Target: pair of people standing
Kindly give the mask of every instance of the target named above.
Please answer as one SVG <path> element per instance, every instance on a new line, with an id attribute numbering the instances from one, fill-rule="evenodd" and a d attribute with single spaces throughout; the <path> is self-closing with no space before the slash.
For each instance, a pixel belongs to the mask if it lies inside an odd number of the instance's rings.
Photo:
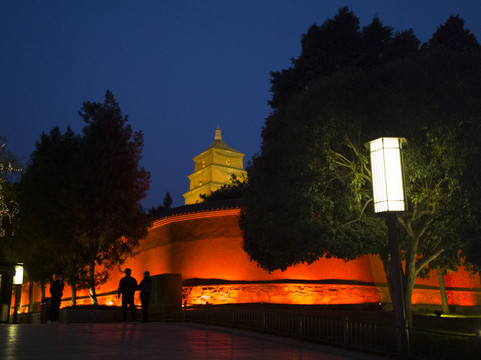
<path id="1" fill-rule="evenodd" d="M 135 291 L 140 290 L 140 296 L 142 309 L 143 319 L 144 322 L 148 321 L 148 308 L 150 300 L 150 296 L 152 289 L 152 282 L 148 271 L 144 272 L 144 277 L 140 284 L 137 284 L 137 280 L 131 276 L 131 269 L 127 268 L 124 270 L 125 276 L 119 281 L 118 296 L 122 295 L 122 306 L 123 322 L 127 321 L 127 307 L 129 308 L 132 320 L 136 320 L 136 308 L 134 302 L 134 297 Z"/>

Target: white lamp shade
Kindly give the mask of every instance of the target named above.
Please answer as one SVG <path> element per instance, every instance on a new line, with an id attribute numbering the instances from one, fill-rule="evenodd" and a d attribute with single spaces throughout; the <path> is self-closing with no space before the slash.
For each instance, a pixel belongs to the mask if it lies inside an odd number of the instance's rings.
<path id="1" fill-rule="evenodd" d="M 14 285 L 19 285 L 23 284 L 23 278 L 24 270 L 23 265 L 15 265 L 15 274 L 13 282 L 14 282 Z"/>
<path id="2" fill-rule="evenodd" d="M 403 138 L 380 138 L 370 142 L 371 165 L 374 205 L 375 213 L 386 212 L 401 212 L 406 210 L 406 202 L 404 192 L 404 186 L 403 165 L 401 151 L 402 145 L 406 140 Z"/>

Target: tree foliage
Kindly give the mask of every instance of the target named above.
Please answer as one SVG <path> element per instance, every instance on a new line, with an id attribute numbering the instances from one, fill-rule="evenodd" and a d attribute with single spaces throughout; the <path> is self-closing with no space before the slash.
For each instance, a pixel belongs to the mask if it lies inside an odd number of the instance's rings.
<path id="1" fill-rule="evenodd" d="M 480 143 L 481 129 L 472 122 L 467 122 L 462 127 L 464 134 L 463 141 L 471 150 L 466 156 L 466 162 L 461 180 L 460 186 L 465 196 L 465 207 L 466 213 L 463 214 L 463 224 L 467 225 L 462 228 L 465 241 L 462 250 L 467 261 L 472 267 L 474 271 L 480 272 L 481 268 L 481 209 L 479 205 L 481 202 L 481 191 L 479 191 L 481 182 L 481 165 L 479 160 L 481 157 L 481 145 Z"/>
<path id="2" fill-rule="evenodd" d="M 19 206 L 16 189 L 19 176 L 22 170 L 18 160 L 7 150 L 6 139 L 0 136 L 0 262 L 16 262 L 14 249 L 15 249 L 13 238 L 16 232 L 17 224 L 19 220 Z"/>
<path id="3" fill-rule="evenodd" d="M 108 279 L 110 269 L 124 262 L 127 256 L 132 254 L 145 232 L 149 221 L 140 204 L 148 189 L 151 175 L 139 165 L 143 146 L 142 132 L 134 132 L 127 122 L 127 116 L 122 116 L 120 108 L 111 92 L 107 90 L 104 103 L 85 102 L 80 113 L 86 123 L 80 136 L 69 129 L 63 134 L 56 127 L 48 135 L 42 134 L 21 182 L 22 225 L 21 230 L 25 246 L 21 247 L 26 262 L 37 280 L 44 279 L 52 273 L 60 271 L 67 275 L 71 284 L 78 288 L 89 288 L 92 302 L 96 303 L 95 287 Z"/>
<path id="4" fill-rule="evenodd" d="M 149 209 L 148 213 L 150 217 L 157 218 L 163 215 L 166 211 L 170 209 L 173 201 L 169 191 L 167 192 L 164 198 L 163 203 L 163 204 L 156 207 L 151 207 L 153 208 Z"/>
<path id="5" fill-rule="evenodd" d="M 82 253 L 78 241 L 80 208 L 79 193 L 73 190 L 80 188 L 81 175 L 79 166 L 79 147 L 80 137 L 69 128 L 63 135 L 59 128 L 53 128 L 49 134 L 42 133 L 21 180 L 19 191 L 20 212 L 21 216 L 18 232 L 15 238 L 18 256 L 24 261 L 30 281 L 44 281 L 50 278 L 53 273 L 63 272 L 71 283 L 76 283 L 83 264 L 81 257 Z"/>
<path id="6" fill-rule="evenodd" d="M 238 179 L 236 175 L 233 173 L 230 183 L 222 185 L 219 189 L 214 191 L 210 195 L 201 194 L 200 197 L 202 200 L 206 202 L 222 200 L 238 199 L 242 199 L 244 190 L 246 186 L 246 179 L 242 178 L 243 179 Z"/>
<path id="7" fill-rule="evenodd" d="M 10 193 L 11 192 L 12 184 L 15 183 L 17 175 L 21 172 L 21 169 L 17 159 L 7 150 L 5 138 L 0 137 L 0 239 L 5 235 L 5 228 L 9 228 L 12 229 L 12 223 L 18 213 L 18 205 Z"/>
<path id="8" fill-rule="evenodd" d="M 447 255 L 443 264 L 459 265 L 458 251 L 463 248 L 463 239 L 460 235 L 465 226 L 462 221 L 471 190 L 461 184 L 469 179 L 462 173 L 479 142 L 479 137 L 467 143 L 463 124 L 467 122 L 475 129 L 480 129 L 481 74 L 479 46 L 470 32 L 463 28 L 461 19 L 452 17 L 436 31 L 431 41 L 419 48 L 419 42 L 410 30 L 395 35 L 377 19 L 360 31 L 358 18 L 344 8 L 320 27 L 312 26 L 303 38 L 303 51 L 292 67 L 273 76 L 271 105 L 275 110 L 266 120 L 262 133 L 263 142 L 260 155 L 255 158 L 248 172 L 249 182 L 244 198 L 245 207 L 240 221 L 244 236 L 244 248 L 251 258 L 268 271 L 283 269 L 301 262 L 310 263 L 323 256 L 334 256 L 348 260 L 367 254 L 380 254 L 387 270 L 390 266 L 386 252 L 387 233 L 383 219 L 372 214 L 371 179 L 366 142 L 381 136 L 400 136 L 408 139 L 405 157 L 408 185 L 409 211 L 398 217 L 404 259 L 406 264 L 405 284 L 406 302 L 409 312 L 414 280 L 427 265 L 442 254 Z M 463 44 L 462 51 L 454 51 L 452 38 Z M 475 181 L 476 173 L 468 181 Z"/>
<path id="9" fill-rule="evenodd" d="M 272 97 L 270 104 L 275 110 L 284 105 L 294 96 L 306 90 L 317 81 L 327 76 L 341 72 L 354 71 L 360 68 L 368 70 L 393 60 L 408 56 L 417 52 L 420 43 L 411 30 L 392 34 L 392 28 L 383 25 L 377 17 L 373 19 L 372 23 L 361 29 L 359 19 L 346 7 L 339 10 L 334 19 L 328 19 L 320 26 L 312 25 L 302 39 L 302 52 L 298 59 L 292 59 L 292 66 L 279 72 L 271 72 L 271 87 Z"/>
<path id="10" fill-rule="evenodd" d="M 81 152 L 83 157 L 84 171 L 83 180 L 84 192 L 83 196 L 84 224 L 81 235 L 85 250 L 89 259 L 89 288 L 92 300 L 96 303 L 95 286 L 107 280 L 108 273 L 95 274 L 95 265 L 102 265 L 105 271 L 125 261 L 125 257 L 131 254 L 138 245 L 139 239 L 145 235 L 148 220 L 139 202 L 145 198 L 150 182 L 150 174 L 139 164 L 143 147 L 143 136 L 140 131 L 134 132 L 128 123 L 128 116 L 122 116 L 120 108 L 112 93 L 107 90 L 104 103 L 84 102 L 80 113 L 86 124 L 82 131 Z"/>

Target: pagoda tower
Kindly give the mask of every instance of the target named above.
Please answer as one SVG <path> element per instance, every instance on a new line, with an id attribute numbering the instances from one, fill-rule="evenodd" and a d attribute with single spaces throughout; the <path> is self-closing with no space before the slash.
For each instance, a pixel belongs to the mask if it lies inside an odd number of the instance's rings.
<path id="1" fill-rule="evenodd" d="M 185 201 L 185 205 L 198 203 L 203 201 L 200 196 L 202 194 L 208 195 L 225 185 L 231 183 L 233 175 L 241 181 L 246 181 L 247 174 L 243 167 L 243 160 L 244 154 L 226 145 L 222 139 L 221 130 L 217 127 L 214 140 L 210 147 L 197 156 L 193 158 L 195 166 L 192 174 L 188 176 L 190 181 L 190 186 L 189 191 L 184 194 Z"/>

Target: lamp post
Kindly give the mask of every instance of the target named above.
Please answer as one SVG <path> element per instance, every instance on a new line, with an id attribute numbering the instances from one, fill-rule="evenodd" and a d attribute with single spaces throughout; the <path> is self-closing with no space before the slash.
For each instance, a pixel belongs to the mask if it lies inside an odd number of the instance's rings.
<path id="1" fill-rule="evenodd" d="M 396 336 L 397 350 L 400 357 L 404 359 L 408 359 L 409 353 L 409 341 L 408 330 L 406 322 L 405 307 L 402 282 L 402 267 L 399 254 L 399 248 L 396 227 L 397 218 L 395 214 L 405 211 L 407 207 L 407 202 L 405 196 L 405 187 L 403 163 L 403 159 L 401 151 L 402 147 L 407 141 L 403 138 L 397 138 L 387 137 L 377 139 L 369 142 L 370 153 L 373 191 L 374 209 L 375 213 L 384 213 L 388 229 L 389 245 L 389 250 L 391 262 L 391 271 L 392 301 L 395 318 Z"/>
<path id="2" fill-rule="evenodd" d="M 20 264 L 20 263 L 15 265 L 15 275 L 13 281 L 13 283 L 15 287 L 15 302 L 12 322 L 15 324 L 17 323 L 18 307 L 18 303 L 20 299 L 21 292 L 23 281 L 23 275 L 24 271 L 23 264 Z"/>

